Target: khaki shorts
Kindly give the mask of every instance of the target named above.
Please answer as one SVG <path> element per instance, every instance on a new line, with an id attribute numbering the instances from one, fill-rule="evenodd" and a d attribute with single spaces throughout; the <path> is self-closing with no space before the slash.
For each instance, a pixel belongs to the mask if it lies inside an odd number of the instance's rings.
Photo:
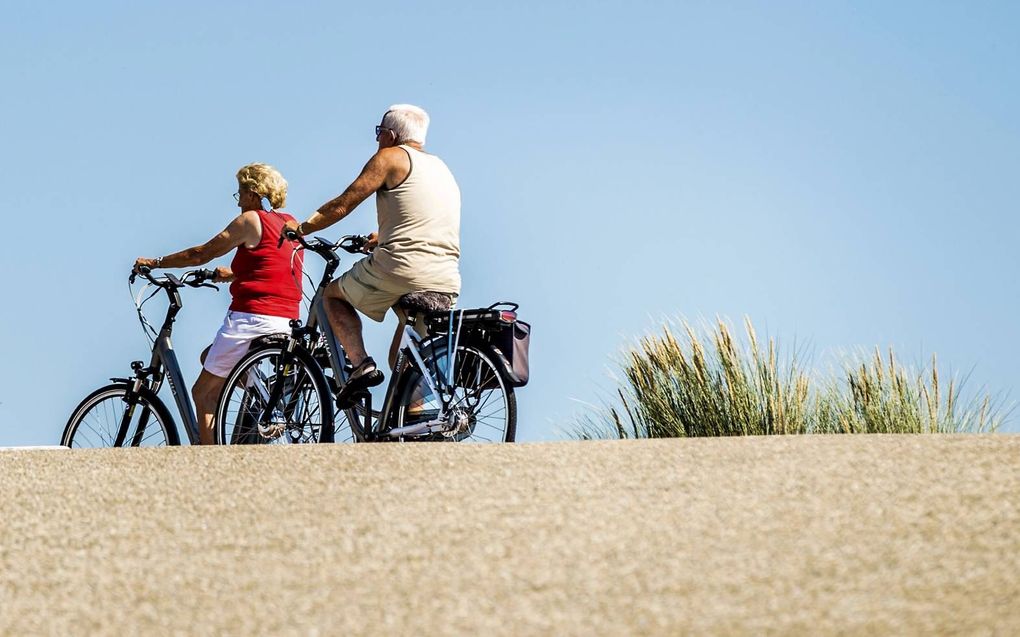
<path id="1" fill-rule="evenodd" d="M 395 307 L 401 296 L 421 289 L 400 280 L 378 274 L 366 258 L 359 261 L 348 271 L 330 285 L 339 285 L 344 298 L 360 312 L 378 323 L 383 321 L 387 310 L 393 308 L 401 320 L 405 318 L 402 312 Z M 449 292 L 456 300 L 457 293 Z M 443 292 L 445 290 L 430 290 Z"/>

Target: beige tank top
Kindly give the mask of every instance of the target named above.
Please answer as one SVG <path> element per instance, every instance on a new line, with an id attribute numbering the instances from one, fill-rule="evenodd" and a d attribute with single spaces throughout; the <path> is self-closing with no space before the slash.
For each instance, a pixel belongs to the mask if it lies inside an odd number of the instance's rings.
<path id="1" fill-rule="evenodd" d="M 461 285 L 459 269 L 460 191 L 452 174 L 443 161 L 435 156 L 407 146 L 399 146 L 408 153 L 411 163 L 411 171 L 403 182 L 391 190 L 380 189 L 376 196 L 379 235 L 379 243 L 371 258 L 371 266 L 378 274 L 398 279 L 414 290 L 429 290 L 459 294 Z"/>

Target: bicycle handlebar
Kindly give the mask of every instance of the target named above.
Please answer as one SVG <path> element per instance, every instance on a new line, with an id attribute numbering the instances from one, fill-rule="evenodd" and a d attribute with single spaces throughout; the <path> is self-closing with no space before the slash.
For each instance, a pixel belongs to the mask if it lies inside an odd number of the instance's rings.
<path id="1" fill-rule="evenodd" d="M 176 288 L 187 286 L 195 288 L 202 287 L 207 287 L 219 290 L 218 286 L 205 282 L 215 279 L 215 271 L 210 269 L 202 269 L 189 271 L 179 278 L 169 272 L 163 277 L 155 277 L 151 275 L 152 269 L 147 266 L 142 266 L 133 270 L 129 278 L 129 283 L 133 284 L 139 275 L 148 280 L 151 284 L 165 289 Z"/>
<path id="2" fill-rule="evenodd" d="M 342 249 L 352 254 L 363 253 L 365 245 L 368 243 L 368 237 L 361 235 L 346 235 L 341 237 L 335 244 L 319 237 L 313 237 L 311 241 L 307 240 L 304 236 L 300 235 L 293 230 L 287 229 L 281 235 L 281 246 L 283 238 L 298 243 L 304 248 L 320 254 L 327 254 L 338 248 Z"/>

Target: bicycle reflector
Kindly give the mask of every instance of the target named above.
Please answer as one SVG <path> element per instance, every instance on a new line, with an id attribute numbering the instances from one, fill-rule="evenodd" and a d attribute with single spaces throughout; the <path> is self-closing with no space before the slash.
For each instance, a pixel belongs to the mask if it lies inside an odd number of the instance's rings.
<path id="1" fill-rule="evenodd" d="M 511 323 L 515 322 L 517 317 L 516 312 L 510 311 L 499 311 L 499 317 L 500 321 L 507 323 Z"/>

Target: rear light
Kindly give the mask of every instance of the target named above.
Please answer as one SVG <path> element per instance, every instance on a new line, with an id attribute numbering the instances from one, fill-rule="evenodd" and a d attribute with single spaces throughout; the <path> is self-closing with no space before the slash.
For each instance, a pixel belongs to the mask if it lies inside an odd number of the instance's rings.
<path id="1" fill-rule="evenodd" d="M 511 323 L 515 322 L 517 317 L 516 312 L 510 311 L 499 311 L 499 317 L 500 321 L 507 323 Z"/>

